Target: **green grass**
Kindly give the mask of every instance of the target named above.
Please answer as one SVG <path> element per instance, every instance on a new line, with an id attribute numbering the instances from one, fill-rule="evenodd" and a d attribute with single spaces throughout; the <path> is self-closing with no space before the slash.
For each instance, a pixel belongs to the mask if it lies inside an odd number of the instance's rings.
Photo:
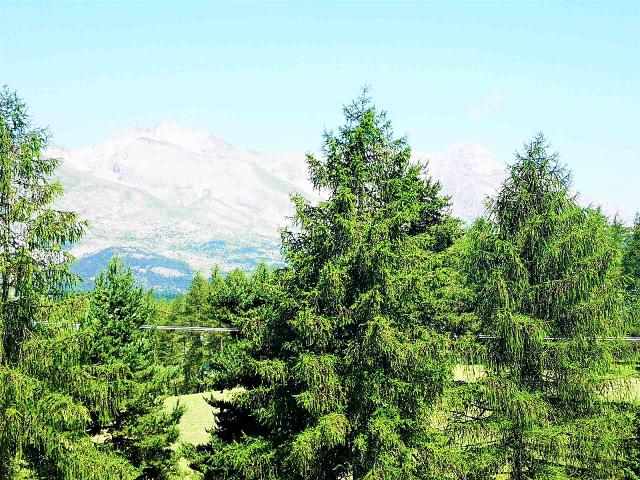
<path id="1" fill-rule="evenodd" d="M 222 392 L 208 392 L 183 395 L 168 397 L 165 401 L 165 409 L 171 410 L 178 402 L 187 408 L 179 423 L 180 439 L 181 442 L 197 445 L 203 444 L 209 441 L 209 431 L 215 426 L 214 415 L 214 408 L 207 403 L 206 399 L 213 398 L 219 400 L 228 399 L 232 392 L 226 391 Z"/>
<path id="2" fill-rule="evenodd" d="M 186 408 L 178 426 L 180 435 L 177 448 L 181 442 L 196 445 L 206 444 L 209 440 L 210 434 L 210 430 L 215 427 L 215 421 L 214 417 L 215 409 L 208 404 L 206 399 L 212 398 L 220 400 L 227 399 L 233 394 L 233 391 L 215 391 L 210 392 L 173 396 L 165 399 L 164 406 L 165 410 L 171 410 L 178 402 Z M 178 464 L 178 470 L 176 474 L 173 478 L 177 480 L 201 480 L 202 476 L 189 467 L 187 459 L 181 458 Z"/>

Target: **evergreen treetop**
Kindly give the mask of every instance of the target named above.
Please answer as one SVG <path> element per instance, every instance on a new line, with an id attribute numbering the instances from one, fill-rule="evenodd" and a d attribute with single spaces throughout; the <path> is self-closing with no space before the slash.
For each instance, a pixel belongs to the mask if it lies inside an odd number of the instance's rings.
<path id="1" fill-rule="evenodd" d="M 412 163 L 407 140 L 394 137 L 390 124 L 364 94 L 344 109 L 345 125 L 336 132 L 325 132 L 322 157 L 307 156 L 311 179 L 316 188 L 328 192 L 328 199 L 313 206 L 299 196 L 294 196 L 296 229 L 283 232 L 283 252 L 289 264 L 278 276 L 270 299 L 240 325 L 243 349 L 234 351 L 238 363 L 219 387 L 244 386 L 229 402 L 217 403 L 221 408 L 211 446 L 195 462 L 208 478 L 316 478 L 422 478 L 429 472 L 439 472 L 444 455 L 430 415 L 451 377 L 452 361 L 443 320 L 448 313 L 447 290 L 451 278 L 445 250 L 461 232 L 457 222 L 447 215 L 448 199 L 440 195 L 440 186 L 427 177 L 423 166 Z"/>
<path id="2" fill-rule="evenodd" d="M 611 369 L 616 346 L 614 342 L 599 342 L 599 337 L 620 335 L 623 327 L 624 301 L 620 251 L 616 234 L 599 211 L 579 207 L 570 192 L 570 175 L 549 150 L 545 138 L 540 134 L 527 144 L 510 167 L 507 178 L 490 206 L 488 219 L 479 220 L 469 232 L 469 248 L 466 262 L 470 282 L 477 288 L 478 312 L 487 335 L 486 377 L 470 387 L 476 401 L 464 409 L 461 431 L 469 427 L 470 443 L 480 445 L 479 452 L 491 455 L 487 475 L 496 475 L 506 467 L 513 479 L 546 478 L 613 478 L 620 473 L 619 457 L 622 443 L 628 434 L 629 418 L 607 400 L 605 393 L 610 386 L 605 378 Z"/>
<path id="3" fill-rule="evenodd" d="M 62 186 L 52 179 L 59 162 L 43 155 L 49 137 L 45 130 L 33 127 L 25 104 L 16 94 L 5 87 L 0 92 L 0 333 L 2 340 L 0 347 L 0 478 L 12 479 L 19 475 L 38 478 L 87 479 L 134 479 L 137 470 L 121 458 L 99 451 L 86 432 L 90 419 L 89 409 L 106 411 L 107 381 L 100 372 L 83 364 L 84 342 L 75 331 L 64 328 L 68 321 L 50 330 L 35 322 L 46 319 L 54 301 L 74 280 L 69 267 L 72 257 L 63 247 L 79 238 L 87 226 L 72 212 L 58 211 L 51 206 L 62 193 Z"/>

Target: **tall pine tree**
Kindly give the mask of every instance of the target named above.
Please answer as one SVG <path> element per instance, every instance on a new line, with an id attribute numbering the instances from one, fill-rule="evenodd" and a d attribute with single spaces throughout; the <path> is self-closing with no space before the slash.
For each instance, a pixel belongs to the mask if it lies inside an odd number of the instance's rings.
<path id="1" fill-rule="evenodd" d="M 69 269 L 69 265 L 72 258 L 62 247 L 79 239 L 86 227 L 73 212 L 59 211 L 52 208 L 52 202 L 62 194 L 62 185 L 51 178 L 60 162 L 56 159 L 44 157 L 42 153 L 48 142 L 48 136 L 45 130 L 32 127 L 26 106 L 15 93 L 5 87 L 0 93 L 0 297 L 2 312 L 2 350 L 0 354 L 3 362 L 9 363 L 17 361 L 21 343 L 37 318 L 39 305 L 47 303 L 46 299 L 59 292 L 73 282 L 74 278 Z"/>
<path id="2" fill-rule="evenodd" d="M 51 205 L 62 193 L 62 186 L 52 179 L 59 162 L 43 155 L 48 139 L 46 131 L 33 127 L 25 104 L 16 94 L 5 87 L 0 92 L 0 335 L 2 339 L 0 346 L 0 478 L 14 478 L 17 474 L 38 478 L 91 479 L 126 479 L 135 477 L 136 470 L 119 458 L 100 452 L 86 433 L 90 408 L 100 409 L 106 397 L 95 372 L 85 369 L 81 361 L 82 342 L 74 331 L 57 328 L 44 331 L 38 320 L 47 320 L 47 312 L 54 301 L 75 280 L 68 267 L 72 258 L 62 247 L 80 238 L 85 226 L 74 213 L 55 210 Z"/>
<path id="3" fill-rule="evenodd" d="M 516 480 L 539 478 L 616 478 L 620 473 L 621 444 L 629 435 L 630 418 L 606 399 L 606 392 L 610 386 L 605 379 L 614 361 L 615 342 L 602 342 L 598 338 L 620 335 L 623 325 L 624 302 L 620 252 L 616 236 L 600 212 L 579 207 L 570 192 L 570 175 L 549 150 L 544 137 L 539 134 L 518 153 L 506 179 L 489 208 L 489 218 L 478 221 L 470 231 L 467 264 L 471 280 L 477 289 L 478 309 L 486 339 L 486 377 L 469 387 L 475 401 L 468 405 L 462 416 L 467 422 L 459 425 L 465 432 L 470 459 L 475 452 L 488 459 L 486 476 L 504 472 Z"/>
<path id="4" fill-rule="evenodd" d="M 448 215 L 448 199 L 440 195 L 440 186 L 428 177 L 423 166 L 412 163 L 407 140 L 394 137 L 390 124 L 364 94 L 344 109 L 345 125 L 336 132 L 325 133 L 322 157 L 306 156 L 313 185 L 329 198 L 313 206 L 299 196 L 294 196 L 296 229 L 283 233 L 283 252 L 288 263 L 258 313 L 244 320 L 240 340 L 247 348 L 233 351 L 236 357 L 234 372 L 217 387 L 243 386 L 245 390 L 234 395 L 230 402 L 219 402 L 218 431 L 213 434 L 211 445 L 194 460 L 208 478 L 269 479 L 308 479 L 439 478 L 446 473 L 446 451 L 432 414 L 453 373 L 447 328 L 452 309 L 447 249 L 460 233 L 458 222 Z"/>

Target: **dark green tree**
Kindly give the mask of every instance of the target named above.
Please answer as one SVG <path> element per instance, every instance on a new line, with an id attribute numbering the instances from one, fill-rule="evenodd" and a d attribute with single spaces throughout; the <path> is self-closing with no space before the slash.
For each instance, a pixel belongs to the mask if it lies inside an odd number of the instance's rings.
<path id="1" fill-rule="evenodd" d="M 239 269 L 234 269 L 223 277 L 215 268 L 210 279 L 211 287 L 211 294 L 209 299 L 211 304 L 212 313 L 218 320 L 221 326 L 229 326 L 234 325 L 237 321 L 238 317 L 242 317 L 251 308 L 253 300 L 253 293 L 250 283 L 250 279 L 246 273 Z M 259 269 L 263 268 L 265 266 L 260 266 Z"/>
<path id="2" fill-rule="evenodd" d="M 168 323 L 178 325 L 197 325 L 209 327 L 230 327 L 239 325 L 263 302 L 268 283 L 272 281 L 272 273 L 265 264 L 260 263 L 250 275 L 239 269 L 223 274 L 218 267 L 214 268 L 208 281 L 200 274 L 194 276 L 188 292 L 172 301 L 164 318 Z M 219 368 L 220 361 L 229 367 L 231 349 L 239 348 L 233 337 L 225 333 L 180 332 L 158 331 L 155 337 L 155 354 L 167 365 L 178 365 L 182 372 L 176 393 L 191 393 L 209 391 L 216 379 L 225 368 Z"/>
<path id="3" fill-rule="evenodd" d="M 179 406 L 170 412 L 163 411 L 163 396 L 167 382 L 167 370 L 154 363 L 152 332 L 140 328 L 151 323 L 151 300 L 149 294 L 136 284 L 132 273 L 116 256 L 97 277 L 86 321 L 82 322 L 80 331 L 87 339 L 88 345 L 86 362 L 103 372 L 104 377 L 110 379 L 108 388 L 115 392 L 113 402 L 107 412 L 101 411 L 90 411 L 92 420 L 91 431 L 104 436 L 103 449 L 124 457 L 142 472 L 140 478 L 156 479 L 168 477 L 175 465 L 176 457 L 170 446 L 178 439 L 177 423 L 183 411 Z"/>
<path id="4" fill-rule="evenodd" d="M 635 220 L 630 232 L 628 240 L 625 246 L 625 250 L 622 263 L 624 274 L 628 276 L 630 280 L 629 285 L 629 289 L 635 292 L 640 292 L 640 213 L 636 215 Z"/>
<path id="5" fill-rule="evenodd" d="M 296 229 L 284 232 L 282 249 L 288 265 L 264 294 L 267 301 L 239 323 L 242 330 L 229 376 L 222 375 L 218 388 L 245 387 L 227 402 L 219 403 L 218 431 L 213 433 L 211 445 L 197 454 L 194 462 L 207 478 L 270 479 L 302 479 L 445 478 L 449 469 L 444 438 L 433 418 L 438 402 L 452 377 L 452 359 L 448 326 L 453 306 L 447 250 L 460 232 L 459 224 L 448 215 L 448 199 L 440 195 L 440 185 L 429 178 L 423 166 L 411 162 L 410 149 L 405 138 L 395 138 L 384 113 L 378 112 L 365 94 L 344 109 L 346 124 L 336 132 L 325 133 L 322 157 L 307 155 L 310 177 L 315 187 L 329 197 L 315 206 L 294 195 Z"/>
<path id="6" fill-rule="evenodd" d="M 629 322 L 630 324 L 630 333 L 633 335 L 640 335 L 640 214 L 637 214 L 633 226 L 629 231 L 624 246 L 624 252 L 622 262 L 622 268 L 627 280 L 628 302 L 630 306 Z"/>
<path id="7" fill-rule="evenodd" d="M 42 155 L 48 140 L 47 131 L 33 127 L 25 104 L 16 94 L 5 87 L 0 92 L 0 335 L 2 339 L 0 346 L 0 478 L 13 478 L 19 475 L 36 478 L 95 479 L 123 479 L 135 477 L 135 470 L 120 458 L 100 452 L 85 431 L 89 421 L 88 408 L 100 409 L 105 399 L 95 372 L 86 370 L 81 363 L 82 342 L 73 330 L 59 325 L 50 331 L 36 321 L 48 320 L 54 300 L 75 281 L 69 267 L 72 258 L 62 247 L 80 238 L 85 228 L 75 213 L 55 210 L 51 205 L 62 193 L 61 184 L 51 179 L 60 161 Z M 77 401 L 81 396 L 85 403 Z"/>
<path id="8" fill-rule="evenodd" d="M 640 214 L 636 214 L 633 226 L 629 230 L 624 243 L 623 249 L 624 253 L 622 262 L 623 270 L 627 280 L 627 287 L 629 311 L 629 335 L 640 336 Z M 634 412 L 635 412 L 634 435 L 627 443 L 627 458 L 625 466 L 626 478 L 632 480 L 640 480 L 640 406 L 635 405 Z M 640 356 L 636 345 L 631 358 L 635 360 L 636 377 L 640 371 L 640 366 L 637 361 Z"/>
<path id="9" fill-rule="evenodd" d="M 504 472 L 516 480 L 539 478 L 619 478 L 622 442 L 629 437 L 630 416 L 606 399 L 611 385 L 605 378 L 611 369 L 617 345 L 598 338 L 621 335 L 623 328 L 624 298 L 619 243 L 615 233 L 599 211 L 579 207 L 570 192 L 570 175 L 549 150 L 545 138 L 540 134 L 524 147 L 510 167 L 507 178 L 489 207 L 489 218 L 478 220 L 469 233 L 467 266 L 470 280 L 477 292 L 477 309 L 486 335 L 486 377 L 468 387 L 473 401 L 461 410 L 459 427 L 467 444 L 469 458 L 485 459 L 486 472 L 475 471 L 476 478 L 485 478 Z"/>

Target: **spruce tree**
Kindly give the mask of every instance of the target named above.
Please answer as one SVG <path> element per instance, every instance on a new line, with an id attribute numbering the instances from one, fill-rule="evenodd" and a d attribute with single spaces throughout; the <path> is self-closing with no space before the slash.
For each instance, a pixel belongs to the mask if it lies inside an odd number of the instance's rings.
<path id="1" fill-rule="evenodd" d="M 384 113 L 376 110 L 365 94 L 344 108 L 345 125 L 336 132 L 325 132 L 321 157 L 307 155 L 310 179 L 328 199 L 313 206 L 300 196 L 292 197 L 296 208 L 295 229 L 284 231 L 282 248 L 287 264 L 265 292 L 265 303 L 241 322 L 240 347 L 232 351 L 234 361 L 222 375 L 217 388 L 244 387 L 228 401 L 215 404 L 221 408 L 211 444 L 196 455 L 194 464 L 210 478 L 267 479 L 308 479 L 439 478 L 447 472 L 446 448 L 432 416 L 440 398 L 452 377 L 452 358 L 447 330 L 453 306 L 450 301 L 447 249 L 459 234 L 459 224 L 448 215 L 448 199 L 440 194 L 440 185 L 429 178 L 423 166 L 413 163 L 406 138 L 396 138 Z"/>
<path id="2" fill-rule="evenodd" d="M 184 347 L 184 356 L 182 364 L 183 370 L 183 393 L 192 393 L 201 391 L 204 387 L 204 340 L 201 332 L 185 332 L 180 334 L 182 343 Z M 211 317 L 210 292 L 211 288 L 208 281 L 198 272 L 193 278 L 185 299 L 183 312 L 184 320 L 189 325 L 209 326 Z"/>
<path id="3" fill-rule="evenodd" d="M 46 321 L 56 298 L 74 282 L 69 266 L 72 258 L 62 247 L 80 238 L 86 225 L 79 221 L 75 213 L 55 210 L 51 205 L 62 193 L 61 184 L 51 180 L 60 161 L 43 155 L 48 139 L 46 130 L 33 127 L 25 104 L 16 94 L 5 87 L 0 92 L 0 335 L 2 339 L 0 346 L 0 478 L 13 478 L 19 474 L 36 478 L 93 479 L 132 479 L 137 471 L 120 458 L 99 452 L 85 431 L 89 421 L 88 408 L 100 409 L 106 397 L 95 372 L 86 370 L 81 361 L 82 342 L 75 331 L 59 327 L 49 330 L 37 321 Z"/>
<path id="4" fill-rule="evenodd" d="M 628 234 L 624 247 L 624 253 L 622 262 L 623 272 L 625 274 L 627 282 L 628 302 L 630 306 L 629 311 L 630 334 L 635 335 L 640 335 L 640 214 L 637 214 L 633 225 Z"/>
<path id="5" fill-rule="evenodd" d="M 629 323 L 628 334 L 635 336 L 640 336 L 640 214 L 636 214 L 633 226 L 629 229 L 624 246 L 624 251 L 622 263 L 623 271 L 626 276 L 629 311 L 628 317 Z M 635 414 L 635 418 L 633 430 L 633 436 L 627 443 L 625 469 L 626 479 L 633 480 L 640 480 L 640 405 L 636 405 L 631 407 Z M 635 377 L 640 376 L 640 364 L 638 360 L 640 356 L 638 345 L 634 346 L 631 358 L 635 360 Z"/>
<path id="6" fill-rule="evenodd" d="M 74 278 L 68 267 L 72 258 L 62 247 L 79 239 L 86 226 L 73 212 L 59 211 L 52 208 L 52 202 L 62 194 L 61 183 L 51 180 L 60 160 L 43 156 L 43 151 L 49 141 L 46 130 L 33 127 L 25 105 L 16 94 L 5 87 L 0 92 L 0 299 L 2 311 L 2 349 L 0 353 L 3 363 L 14 363 L 19 355 L 20 345 L 29 330 L 33 329 L 33 321 L 38 315 L 39 304 L 47 304 L 45 300 L 73 283 Z"/>
<path id="7" fill-rule="evenodd" d="M 606 399 L 610 385 L 605 378 L 610 371 L 617 345 L 598 338 L 621 335 L 623 325 L 624 301 L 620 251 L 615 233 L 599 211 L 579 207 L 570 191 L 570 176 L 540 134 L 524 147 L 510 167 L 507 178 L 489 207 L 489 218 L 479 220 L 470 231 L 467 264 L 470 280 L 477 291 L 477 309 L 486 338 L 486 377 L 469 386 L 470 403 L 459 413 L 460 427 L 470 458 L 484 460 L 487 471 L 474 473 L 478 477 L 505 473 L 515 480 L 539 478 L 619 478 L 622 442 L 630 436 L 630 416 Z"/>
<path id="8" fill-rule="evenodd" d="M 86 362 L 101 371 L 104 377 L 110 379 L 108 387 L 113 393 L 114 400 L 107 411 L 91 411 L 91 431 L 104 437 L 103 449 L 124 457 L 141 471 L 141 478 L 155 479 L 168 478 L 175 465 L 176 459 L 171 447 L 178 438 L 177 423 L 183 411 L 178 405 L 172 412 L 163 412 L 163 397 L 169 379 L 164 375 L 168 372 L 154 362 L 152 331 L 140 329 L 144 324 L 150 324 L 151 302 L 149 294 L 136 284 L 131 270 L 127 269 L 122 261 L 115 257 L 96 278 L 87 318 L 81 325 L 80 331 L 87 339 Z"/>
<path id="9" fill-rule="evenodd" d="M 625 250 L 623 258 L 623 268 L 624 272 L 629 278 L 629 289 L 635 292 L 640 292 L 640 213 L 636 214 L 634 223 L 631 229 L 627 243 L 625 246 Z"/>

